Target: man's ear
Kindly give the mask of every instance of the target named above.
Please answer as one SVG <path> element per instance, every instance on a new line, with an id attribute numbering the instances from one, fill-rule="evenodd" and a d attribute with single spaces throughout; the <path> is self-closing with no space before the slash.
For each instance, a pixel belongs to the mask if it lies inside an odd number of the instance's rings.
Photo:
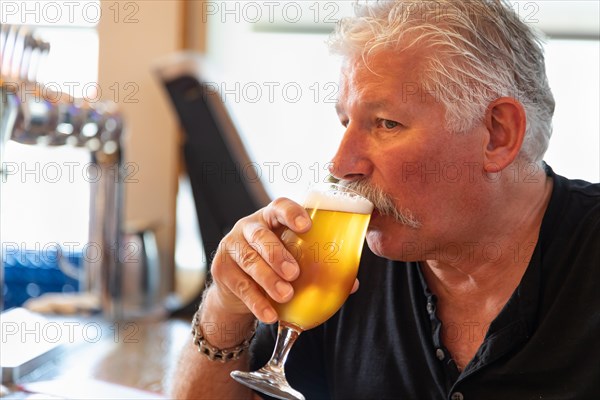
<path id="1" fill-rule="evenodd" d="M 487 130 L 487 136 L 484 145 L 484 170 L 491 173 L 501 171 L 513 162 L 520 150 L 523 142 L 526 128 L 526 116 L 525 111 L 521 103 L 514 98 L 506 97 L 501 97 L 490 103 L 486 112 L 485 119 L 485 123 Z"/>

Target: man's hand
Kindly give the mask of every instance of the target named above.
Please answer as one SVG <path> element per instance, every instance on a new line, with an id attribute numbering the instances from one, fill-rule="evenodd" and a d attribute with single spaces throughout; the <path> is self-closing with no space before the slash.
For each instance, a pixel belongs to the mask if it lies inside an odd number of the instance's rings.
<path id="1" fill-rule="evenodd" d="M 286 250 L 278 235 L 287 227 L 297 233 L 307 232 L 311 226 L 311 220 L 302 206 L 286 198 L 280 198 L 273 201 L 269 205 L 253 214 L 240 220 L 223 239 L 213 260 L 211 271 L 214 279 L 212 288 L 213 304 L 217 303 L 221 309 L 231 314 L 246 314 L 252 312 L 261 322 L 272 323 L 278 319 L 277 313 L 267 298 L 282 303 L 289 301 L 293 295 L 293 289 L 290 283 L 299 276 L 299 267 L 292 255 Z"/>

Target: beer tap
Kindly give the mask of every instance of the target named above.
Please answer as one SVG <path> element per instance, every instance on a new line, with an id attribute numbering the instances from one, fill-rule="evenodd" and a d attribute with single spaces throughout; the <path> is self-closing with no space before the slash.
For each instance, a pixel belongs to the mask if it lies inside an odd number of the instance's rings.
<path id="1" fill-rule="evenodd" d="M 37 80 L 40 62 L 47 56 L 50 48 L 49 44 L 35 37 L 35 32 L 26 27 L 11 26 L 3 24 L 0 31 L 0 64 L 2 68 L 0 79 L 0 92 L 2 111 L 0 122 L 1 135 L 0 166 L 4 165 L 2 161 L 6 142 L 12 140 L 23 144 L 56 146 L 67 145 L 86 148 L 90 154 L 91 162 L 97 166 L 99 179 L 91 182 L 89 241 L 101 249 L 102 255 L 93 259 L 84 258 L 82 286 L 84 290 L 97 294 L 104 315 L 109 319 L 121 319 L 123 312 L 121 287 L 122 275 L 119 253 L 122 243 L 121 231 L 123 194 L 122 177 L 123 164 L 122 147 L 123 119 L 114 104 L 106 102 L 89 103 L 82 99 L 76 99 L 64 93 L 56 93 L 49 90 L 42 90 Z"/>

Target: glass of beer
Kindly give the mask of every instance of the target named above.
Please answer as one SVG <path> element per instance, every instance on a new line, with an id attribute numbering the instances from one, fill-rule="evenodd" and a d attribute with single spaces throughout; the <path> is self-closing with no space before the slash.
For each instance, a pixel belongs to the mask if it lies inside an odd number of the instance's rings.
<path id="1" fill-rule="evenodd" d="M 361 255 L 367 229 L 373 209 L 373 204 L 362 196 L 343 186 L 332 183 L 312 186 L 307 195 L 304 205 L 312 220 L 312 227 L 307 233 L 297 234 L 287 228 L 280 237 L 286 248 L 297 261 L 300 268 L 299 277 L 291 283 L 294 289 L 294 296 L 289 302 L 282 304 L 271 301 L 279 316 L 278 336 L 273 354 L 265 366 L 255 372 L 232 371 L 231 376 L 238 382 L 276 398 L 285 399 L 304 399 L 303 395 L 291 387 L 287 382 L 284 371 L 284 363 L 293 344 L 302 331 L 314 328 L 328 319 L 339 310 L 349 295 L 356 279 Z"/>

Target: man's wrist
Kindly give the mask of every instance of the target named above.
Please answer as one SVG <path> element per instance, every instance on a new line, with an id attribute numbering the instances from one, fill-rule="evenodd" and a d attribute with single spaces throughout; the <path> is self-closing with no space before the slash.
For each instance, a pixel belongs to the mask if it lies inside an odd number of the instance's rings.
<path id="1" fill-rule="evenodd" d="M 221 349 L 233 348 L 252 338 L 256 329 L 257 321 L 255 317 L 249 313 L 231 313 L 222 307 L 219 301 L 214 299 L 208 292 L 215 289 L 210 287 L 205 293 L 205 295 L 199 307 L 194 316 L 193 327 L 197 333 L 201 333 L 204 339 L 210 346 Z"/>
<path id="2" fill-rule="evenodd" d="M 248 334 L 242 342 L 235 346 L 226 348 L 221 348 L 211 345 L 205 337 L 203 328 L 200 321 L 201 307 L 195 314 L 192 323 L 192 343 L 197 347 L 198 351 L 207 357 L 210 361 L 219 361 L 223 363 L 230 361 L 238 360 L 243 353 L 246 352 L 256 331 L 257 320 Z"/>

